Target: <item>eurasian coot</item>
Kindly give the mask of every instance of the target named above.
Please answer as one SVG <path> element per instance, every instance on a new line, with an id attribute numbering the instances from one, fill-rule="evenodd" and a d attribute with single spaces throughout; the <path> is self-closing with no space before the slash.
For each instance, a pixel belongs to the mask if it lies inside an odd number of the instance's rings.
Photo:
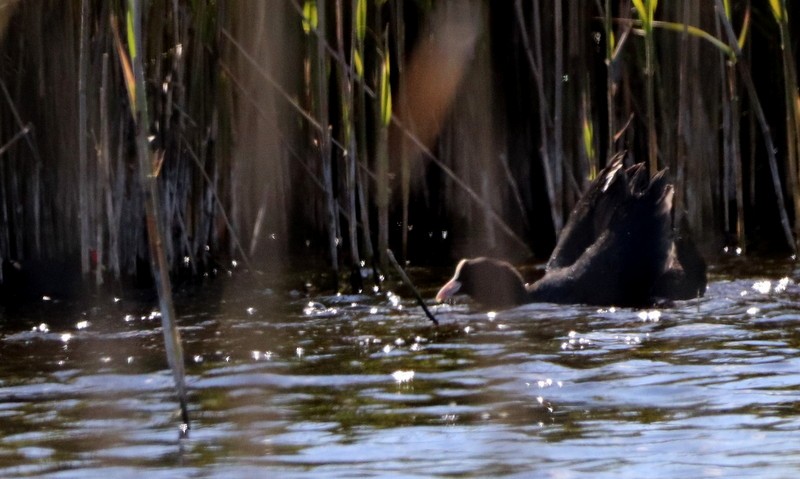
<path id="1" fill-rule="evenodd" d="M 547 264 L 544 277 L 532 284 L 525 284 L 521 275 L 508 262 L 487 258 L 462 259 L 456 268 L 453 278 L 442 287 L 436 296 L 437 301 L 443 301 L 458 293 L 466 294 L 486 307 L 506 307 L 531 302 L 580 303 L 596 305 L 647 306 L 666 300 L 688 299 L 703 296 L 706 286 L 706 265 L 691 239 L 685 235 L 688 230 L 686 224 L 681 225 L 684 236 L 676 236 L 671 227 L 673 188 L 666 179 L 665 169 L 650 178 L 642 162 L 624 169 L 621 155 L 617 155 L 595 179 L 574 208 Z"/>

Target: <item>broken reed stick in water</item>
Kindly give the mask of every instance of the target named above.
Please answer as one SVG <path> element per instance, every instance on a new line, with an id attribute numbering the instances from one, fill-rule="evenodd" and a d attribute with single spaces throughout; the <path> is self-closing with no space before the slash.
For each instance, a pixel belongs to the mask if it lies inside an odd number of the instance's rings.
<path id="1" fill-rule="evenodd" d="M 148 138 L 149 124 L 145 83 L 144 63 L 142 56 L 142 35 L 142 8 L 140 4 L 130 0 L 127 9 L 129 15 L 128 32 L 134 43 L 130 48 L 132 68 L 132 76 L 126 84 L 131 98 L 135 100 L 131 106 L 136 125 L 136 142 L 141 186 L 143 190 L 151 267 L 156 288 L 158 292 L 165 348 L 169 366 L 172 371 L 181 411 L 180 437 L 186 437 L 189 427 L 188 402 L 185 381 L 185 368 L 179 330 L 177 326 L 168 265 L 164 247 L 166 240 L 161 223 L 161 203 L 159 199 L 158 172 L 154 171 Z M 126 58 L 118 35 L 115 29 L 115 39 L 117 43 L 121 61 Z M 160 160 L 164 160 L 162 152 Z"/>
<path id="2" fill-rule="evenodd" d="M 409 287 L 428 318 L 436 325 L 438 326 L 438 321 L 430 311 L 428 308 L 419 292 L 413 284 L 401 266 L 397 261 L 391 249 L 386 248 L 387 257 L 399 274 L 404 283 Z"/>

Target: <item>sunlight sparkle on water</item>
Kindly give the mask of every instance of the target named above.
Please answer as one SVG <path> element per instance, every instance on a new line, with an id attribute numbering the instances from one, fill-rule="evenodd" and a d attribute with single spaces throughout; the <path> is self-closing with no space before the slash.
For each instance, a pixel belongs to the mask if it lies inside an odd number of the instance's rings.
<path id="1" fill-rule="evenodd" d="M 487 318 L 491 321 L 492 321 L 496 318 L 497 314 L 495 311 L 491 311 L 487 312 Z"/>
<path id="2" fill-rule="evenodd" d="M 394 372 L 393 371 L 392 376 L 397 383 L 405 383 L 409 382 L 414 378 L 415 372 L 412 370 L 398 370 Z"/>
<path id="3" fill-rule="evenodd" d="M 89 321 L 83 320 L 85 321 L 80 321 L 76 323 L 76 329 L 81 330 L 86 329 L 89 325 L 90 324 Z"/>
<path id="4" fill-rule="evenodd" d="M 387 293 L 387 298 L 392 306 L 397 307 L 400 303 L 400 297 L 389 290 Z"/>
<path id="5" fill-rule="evenodd" d="M 273 353 L 271 351 L 267 351 L 263 352 L 254 350 L 255 351 L 251 351 L 251 356 L 254 360 L 258 361 L 259 360 L 265 360 L 269 361 L 272 357 Z"/>
<path id="6" fill-rule="evenodd" d="M 768 294 L 771 289 L 771 282 L 768 280 L 763 280 L 761 281 L 757 281 L 752 285 L 752 289 L 762 294 Z"/>
<path id="7" fill-rule="evenodd" d="M 327 308 L 324 304 L 317 302 L 309 301 L 305 307 L 304 306 L 303 313 L 307 316 L 317 316 L 315 317 L 324 316 L 335 316 L 338 312 L 338 308 Z"/>
<path id="8" fill-rule="evenodd" d="M 639 319 L 645 322 L 647 321 L 656 322 L 660 321 L 661 312 L 658 310 L 652 310 L 648 311 L 640 311 L 638 314 Z"/>
<path id="9" fill-rule="evenodd" d="M 63 333 L 60 337 L 61 341 L 65 343 L 70 342 L 68 341 L 72 338 L 72 334 L 70 333 Z"/>
<path id="10" fill-rule="evenodd" d="M 33 329 L 34 332 L 42 332 L 44 333 L 49 332 L 49 326 L 45 323 L 41 323 L 37 326 L 34 326 Z"/>
<path id="11" fill-rule="evenodd" d="M 756 307 L 751 307 L 747 309 L 747 314 L 751 315 L 756 315 L 759 311 L 760 310 Z"/>
<path id="12" fill-rule="evenodd" d="M 560 346 L 562 350 L 574 350 L 576 349 L 583 350 L 585 346 L 591 345 L 591 340 L 583 338 L 579 338 L 577 331 L 571 330 L 568 334 L 568 341 L 562 342 L 561 346 Z"/>

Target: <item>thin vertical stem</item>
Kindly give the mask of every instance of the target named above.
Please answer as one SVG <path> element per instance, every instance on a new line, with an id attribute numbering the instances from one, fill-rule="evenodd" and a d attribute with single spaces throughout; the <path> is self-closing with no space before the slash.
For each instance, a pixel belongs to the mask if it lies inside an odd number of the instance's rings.
<path id="1" fill-rule="evenodd" d="M 604 22 L 606 45 L 607 89 L 607 101 L 608 143 L 607 158 L 611 158 L 615 150 L 614 136 L 616 132 L 614 99 L 615 95 L 614 62 L 613 28 L 611 10 L 611 0 L 605 0 L 604 13 Z"/>
<path id="2" fill-rule="evenodd" d="M 389 185 L 388 132 L 387 126 L 383 120 L 383 101 L 384 89 L 389 87 L 388 60 L 385 56 L 389 55 L 388 46 L 388 31 L 384 31 L 379 54 L 378 76 L 381 86 L 378 101 L 380 107 L 375 109 L 376 113 L 376 132 L 377 136 L 376 143 L 376 199 L 378 215 L 378 252 L 380 265 L 385 271 L 388 264 L 387 252 L 389 243 L 389 206 L 390 196 Z M 378 28 L 382 24 L 380 12 L 376 12 Z"/>
<path id="3" fill-rule="evenodd" d="M 687 76 L 688 60 L 688 55 L 684 54 L 680 56 L 679 73 L 679 93 L 677 123 L 677 136 L 676 181 L 676 188 L 674 200 L 674 210 L 679 215 L 683 215 L 686 187 L 686 168 L 687 142 L 686 119 L 689 115 L 688 102 L 688 90 L 689 84 Z M 683 52 L 688 52 L 689 38 L 688 32 L 689 18 L 689 0 L 683 0 L 682 5 L 682 20 L 685 27 L 681 39 Z M 675 224 L 680 224 L 679 218 L 673 218 Z"/>
<path id="4" fill-rule="evenodd" d="M 739 137 L 741 128 L 740 121 L 740 111 L 739 98 L 734 65 L 729 63 L 728 66 L 728 83 L 729 93 L 731 100 L 731 117 L 732 121 L 731 130 L 731 152 L 733 161 L 737 216 L 736 227 L 737 246 L 744 252 L 746 247 L 745 234 L 744 201 L 744 192 L 742 162 Z"/>
<path id="5" fill-rule="evenodd" d="M 368 202 L 369 193 L 368 188 L 369 184 L 362 170 L 368 170 L 367 153 L 367 129 L 366 94 L 363 78 L 359 78 L 360 81 L 356 82 L 356 100 L 355 104 L 357 117 L 355 121 L 356 131 L 352 134 L 356 135 L 356 146 L 357 152 L 356 163 L 360 163 L 361 168 L 356 168 L 357 195 L 358 207 L 362 227 L 361 232 L 365 260 L 373 266 L 373 275 L 377 283 L 378 274 L 374 264 L 375 257 L 372 244 L 370 220 Z M 357 34 L 353 46 L 354 54 L 363 61 L 364 57 L 364 49 L 363 40 Z M 356 12 L 358 8 L 358 0 L 353 0 L 351 11 Z M 350 221 L 355 221 L 352 217 Z"/>
<path id="6" fill-rule="evenodd" d="M 657 154 L 658 150 L 655 123 L 655 113 L 654 86 L 655 75 L 654 74 L 654 42 L 652 28 L 645 31 L 645 66 L 646 88 L 647 116 L 648 142 L 648 154 L 650 174 L 653 175 L 658 171 L 658 163 Z"/>
<path id="7" fill-rule="evenodd" d="M 722 88 L 721 94 L 723 143 L 723 172 L 722 187 L 723 209 L 723 219 L 724 229 L 727 235 L 731 233 L 730 220 L 730 201 L 731 194 L 730 190 L 731 182 L 732 158 L 731 143 L 735 141 L 732 137 L 731 124 L 732 124 L 730 98 L 727 88 Z M 727 79 L 726 56 L 724 52 L 720 51 L 719 54 L 721 85 L 728 85 Z M 715 16 L 716 33 L 720 37 L 721 31 L 719 16 Z"/>
<path id="8" fill-rule="evenodd" d="M 409 207 L 410 197 L 411 168 L 408 148 L 406 148 L 407 142 L 403 137 L 399 143 L 401 192 L 402 212 L 401 237 L 401 253 L 403 261 L 408 258 Z M 405 26 L 403 16 L 403 0 L 394 0 L 395 39 L 397 72 L 397 91 L 403 91 L 403 67 L 405 59 Z M 400 108 L 404 111 L 403 118 L 412 118 L 407 113 L 407 95 L 399 95 L 401 103 Z"/>
<path id="9" fill-rule="evenodd" d="M 348 215 L 348 236 L 352 266 L 354 271 L 359 268 L 360 258 L 358 247 L 358 239 L 356 205 L 356 174 L 357 152 L 353 121 L 353 82 L 346 63 L 342 60 L 338 65 L 338 71 L 341 99 L 343 143 L 347 147 L 344 154 L 345 170 L 346 204 Z M 337 51 L 341 59 L 345 59 L 344 42 L 344 19 L 343 0 L 336 0 L 336 27 Z"/>
<path id="10" fill-rule="evenodd" d="M 770 171 L 778 209 L 783 230 L 787 244 L 794 255 L 797 251 L 795 242 L 786 210 L 784 198 L 778 171 L 775 147 L 766 118 L 751 77 L 749 67 L 744 59 L 735 34 L 730 22 L 724 14 L 724 9 L 721 0 L 716 0 L 717 13 L 720 17 L 729 40 L 729 44 L 733 49 L 737 59 L 736 63 L 747 90 L 752 109 L 760 126 L 768 157 L 768 163 Z"/>
<path id="11" fill-rule="evenodd" d="M 555 207 L 561 219 L 564 212 L 563 207 L 566 190 L 563 171 L 564 171 L 562 118 L 563 110 L 562 104 L 563 100 L 563 58 L 564 54 L 563 39 L 563 26 L 562 1 L 554 1 L 555 6 L 554 13 L 555 49 L 554 94 L 553 127 L 554 142 L 553 161 L 554 182 L 560 190 L 555 198 L 556 202 Z M 561 233 L 559 228 L 555 234 Z"/>
<path id="12" fill-rule="evenodd" d="M 794 220 L 795 237 L 800 238 L 800 194 L 800 162 L 797 158 L 800 154 L 800 134 L 798 122 L 797 99 L 797 84 L 791 40 L 789 33 L 788 12 L 785 7 L 785 1 L 780 1 L 782 13 L 780 18 L 776 18 L 779 27 L 783 60 L 785 111 L 786 109 L 786 137 L 787 159 L 789 174 L 786 182 L 787 192 L 793 199 L 795 222 Z"/>
<path id="13" fill-rule="evenodd" d="M 317 62 L 316 66 L 317 98 L 317 120 L 322 127 L 319 144 L 323 181 L 325 188 L 325 217 L 327 222 L 329 250 L 332 271 L 338 283 L 338 229 L 336 209 L 336 201 L 334 195 L 330 132 L 329 121 L 328 86 L 326 40 L 326 24 L 326 1 L 318 1 L 317 6 L 318 11 L 317 38 Z"/>
<path id="14" fill-rule="evenodd" d="M 523 42 L 538 94 L 539 106 L 538 111 L 541 142 L 540 148 L 542 168 L 543 168 L 546 190 L 550 207 L 551 222 L 557 235 L 562 226 L 562 217 L 555 207 L 555 200 L 554 183 L 550 163 L 549 144 L 550 144 L 547 127 L 549 122 L 548 113 L 548 105 L 545 88 L 543 83 L 542 72 L 541 29 L 540 27 L 539 1 L 533 2 L 533 29 L 537 47 L 536 54 L 532 49 L 524 19 L 521 0 L 515 0 L 516 13 Z"/>
<path id="15" fill-rule="evenodd" d="M 135 81 L 135 106 L 137 149 L 138 163 L 144 195 L 151 265 L 159 299 L 165 345 L 169 365 L 172 371 L 181 408 L 183 423 L 187 429 L 189 425 L 188 407 L 185 382 L 185 369 L 180 334 L 177 326 L 167 260 L 164 247 L 165 239 L 162 232 L 161 204 L 159 197 L 158 176 L 154 170 L 148 143 L 149 122 L 143 64 L 142 58 L 143 50 L 141 26 L 142 6 L 140 2 L 129 0 L 129 7 L 133 21 L 133 36 L 135 43 L 133 59 L 133 73 Z"/>
<path id="16" fill-rule="evenodd" d="M 79 92 L 78 113 L 78 131 L 79 207 L 80 229 L 80 252 L 81 270 L 84 275 L 88 275 L 90 268 L 89 260 L 90 230 L 89 205 L 89 189 L 87 168 L 88 164 L 88 137 L 87 92 L 89 53 L 89 0 L 81 0 L 81 31 L 79 55 L 79 69 L 78 88 Z"/>

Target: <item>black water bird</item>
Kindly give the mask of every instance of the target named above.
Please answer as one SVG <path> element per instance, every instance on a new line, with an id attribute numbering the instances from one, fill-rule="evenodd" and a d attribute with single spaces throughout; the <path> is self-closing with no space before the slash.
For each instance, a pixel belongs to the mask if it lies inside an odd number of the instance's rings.
<path id="1" fill-rule="evenodd" d="M 466 294 L 488 308 L 506 307 L 533 302 L 569 303 L 645 307 L 671 300 L 689 299 L 702 296 L 706 288 L 706 264 L 689 236 L 685 221 L 681 228 L 683 235 L 679 237 L 671 227 L 673 187 L 666 179 L 665 169 L 650 177 L 643 162 L 624 169 L 621 155 L 617 155 L 592 183 L 574 208 L 547 264 L 544 277 L 532 284 L 526 284 L 518 271 L 507 262 L 484 257 L 460 260 L 453 276 L 438 292 L 435 299 L 441 302 L 457 294 Z"/>

